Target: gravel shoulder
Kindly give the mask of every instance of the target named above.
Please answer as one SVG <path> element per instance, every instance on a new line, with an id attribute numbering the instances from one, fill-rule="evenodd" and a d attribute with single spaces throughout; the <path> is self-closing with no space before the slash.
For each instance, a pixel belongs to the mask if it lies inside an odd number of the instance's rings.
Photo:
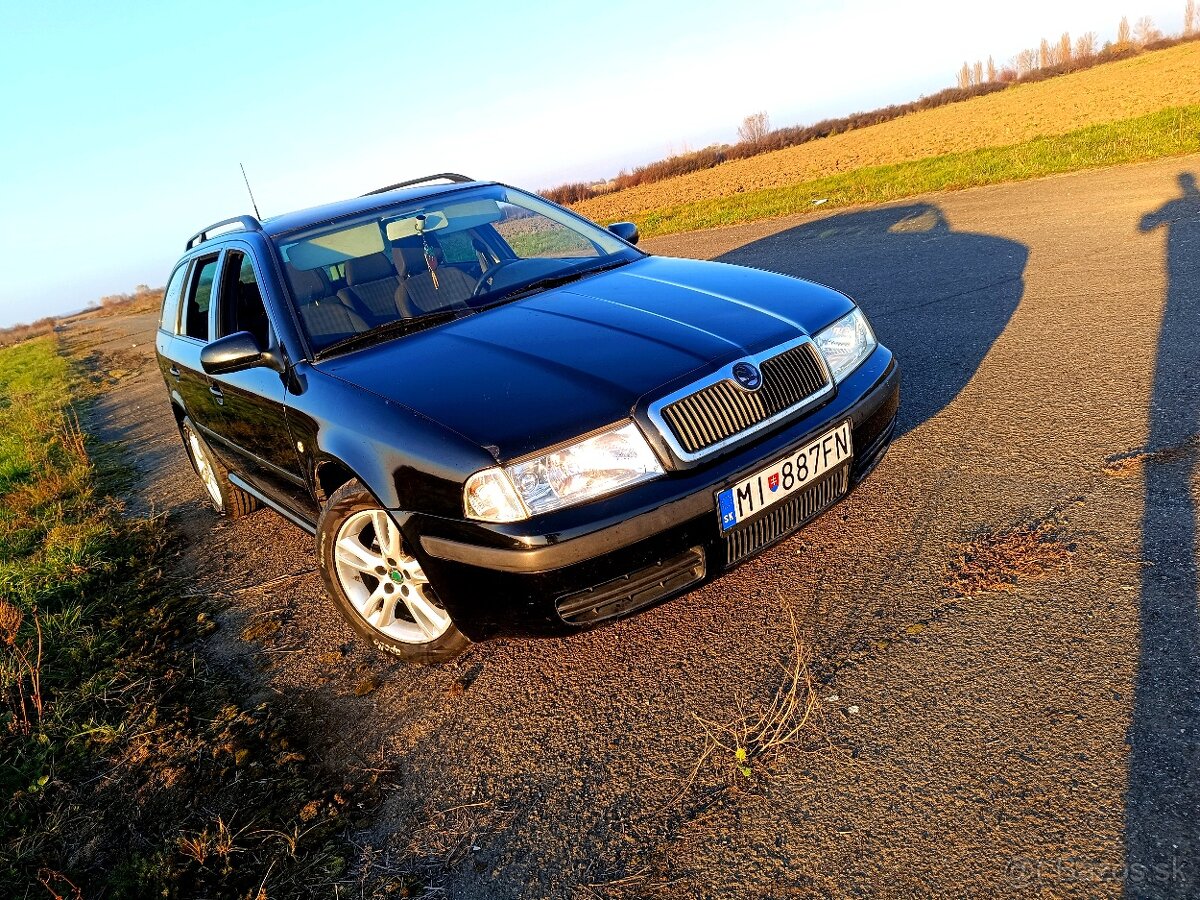
<path id="1" fill-rule="evenodd" d="M 1181 196 L 1180 172 L 1200 172 L 1200 156 L 935 196 L 891 206 L 676 236 L 652 242 L 652 252 L 716 258 L 815 278 L 856 295 L 905 369 L 901 437 L 871 480 L 829 515 L 728 577 L 662 607 L 568 640 L 494 640 L 440 669 L 416 669 L 365 653 L 323 597 L 308 536 L 266 510 L 232 523 L 209 512 L 179 443 L 152 357 L 154 316 L 77 320 L 65 335 L 113 384 L 93 413 L 99 436 L 124 443 L 139 473 L 129 502 L 136 512 L 164 512 L 186 539 L 172 571 L 182 586 L 216 596 L 224 608 L 205 652 L 261 696 L 309 715 L 318 751 L 350 777 L 380 770 L 391 788 L 372 831 L 352 835 L 360 867 L 380 876 L 417 873 L 452 897 L 1119 896 L 1195 896 L 1200 890 L 1200 829 L 1195 818 L 1200 783 L 1195 478 L 1200 391 L 1193 380 L 1200 335 L 1200 203 Z M 798 647 L 811 659 L 818 710 L 794 744 L 759 756 L 744 776 L 730 752 L 705 754 L 709 723 L 742 723 L 770 704 Z"/>

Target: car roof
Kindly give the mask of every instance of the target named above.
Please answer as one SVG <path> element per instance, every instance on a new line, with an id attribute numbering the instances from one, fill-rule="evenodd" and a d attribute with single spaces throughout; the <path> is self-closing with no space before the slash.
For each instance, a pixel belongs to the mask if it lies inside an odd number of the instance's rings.
<path id="1" fill-rule="evenodd" d="M 397 203 L 429 197 L 476 187 L 496 184 L 491 181 L 467 181 L 441 185 L 425 185 L 369 194 L 295 211 L 264 219 L 261 224 L 261 231 L 269 236 L 276 236 L 377 209 L 386 208 Z"/>
<path id="2" fill-rule="evenodd" d="M 185 258 L 203 249 L 211 250 L 223 241 L 256 233 L 269 237 L 282 235 L 378 209 L 385 209 L 398 203 L 432 197 L 467 189 L 498 184 L 494 181 L 478 181 L 459 176 L 434 176 L 434 178 L 452 177 L 454 182 L 447 184 L 409 183 L 415 186 L 398 185 L 391 189 L 386 188 L 356 197 L 294 211 L 260 220 L 250 215 L 237 216 L 211 225 L 193 235 L 187 242 Z M 242 226 L 232 230 L 209 233 L 230 225 Z"/>

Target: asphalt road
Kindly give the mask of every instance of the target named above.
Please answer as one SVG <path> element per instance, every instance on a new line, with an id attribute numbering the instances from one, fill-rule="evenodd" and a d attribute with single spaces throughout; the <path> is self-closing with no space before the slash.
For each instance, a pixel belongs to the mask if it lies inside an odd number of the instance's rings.
<path id="1" fill-rule="evenodd" d="M 1200 156 L 925 198 L 891 207 L 840 212 L 661 239 L 647 249 L 759 266 L 825 281 L 857 297 L 905 369 L 901 437 L 867 485 L 814 525 L 715 584 L 646 613 L 567 640 L 507 640 L 478 645 L 448 667 L 419 670 L 365 653 L 322 596 L 308 537 L 266 510 L 233 524 L 211 514 L 179 444 L 152 359 L 152 316 L 80 322 L 68 338 L 93 352 L 98 369 L 122 374 L 97 411 L 103 436 L 124 441 L 141 472 L 134 509 L 166 511 L 188 539 L 173 574 L 222 600 L 221 626 L 204 651 L 261 697 L 305 711 L 321 754 L 349 776 L 382 769 L 392 786 L 372 832 L 351 836 L 378 873 L 416 866 L 451 897 L 1200 896 L 1200 717 L 1195 475 L 1200 427 L 1200 195 L 1176 176 L 1200 170 Z M 747 721 L 775 696 L 795 648 L 791 616 L 818 683 L 819 711 L 792 746 L 754 758 L 748 778 L 719 750 L 686 782 L 707 744 L 704 721 Z M 368 677 L 379 685 L 362 697 L 354 689 Z"/>

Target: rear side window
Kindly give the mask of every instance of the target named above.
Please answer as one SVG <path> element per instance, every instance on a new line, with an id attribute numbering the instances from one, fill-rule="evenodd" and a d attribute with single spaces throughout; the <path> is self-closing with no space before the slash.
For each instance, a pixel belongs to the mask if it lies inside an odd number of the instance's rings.
<path id="1" fill-rule="evenodd" d="M 268 320 L 252 259 L 249 255 L 238 251 L 231 251 L 226 254 L 218 303 L 219 337 L 242 331 L 248 331 L 256 337 L 260 346 L 265 348 L 270 345 Z"/>
<path id="2" fill-rule="evenodd" d="M 160 328 L 174 334 L 178 313 L 178 309 L 187 270 L 187 264 L 179 266 L 172 275 L 165 290 L 160 322 Z"/>
<path id="3" fill-rule="evenodd" d="M 467 263 L 476 264 L 478 260 L 472 242 L 471 234 L 467 230 L 453 233 L 440 235 L 440 246 L 443 253 L 445 262 L 458 264 Z"/>
<path id="4" fill-rule="evenodd" d="M 217 271 L 218 257 L 213 256 L 199 260 L 194 269 L 184 311 L 183 334 L 202 341 L 209 341 L 209 310 Z"/>

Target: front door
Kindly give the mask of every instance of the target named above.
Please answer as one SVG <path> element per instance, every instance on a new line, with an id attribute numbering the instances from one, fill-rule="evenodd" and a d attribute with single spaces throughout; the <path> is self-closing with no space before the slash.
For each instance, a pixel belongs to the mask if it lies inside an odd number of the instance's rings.
<path id="1" fill-rule="evenodd" d="M 301 471 L 300 459 L 284 416 L 286 386 L 279 373 L 267 367 L 257 367 L 239 372 L 210 377 L 210 393 L 214 402 L 211 442 L 231 471 L 240 474 L 262 492 L 299 512 L 311 514 L 312 501 Z M 251 332 L 263 348 L 271 347 L 275 342 L 252 252 L 249 247 L 240 249 L 235 246 L 225 250 L 212 319 L 214 339 L 242 331 Z"/>

